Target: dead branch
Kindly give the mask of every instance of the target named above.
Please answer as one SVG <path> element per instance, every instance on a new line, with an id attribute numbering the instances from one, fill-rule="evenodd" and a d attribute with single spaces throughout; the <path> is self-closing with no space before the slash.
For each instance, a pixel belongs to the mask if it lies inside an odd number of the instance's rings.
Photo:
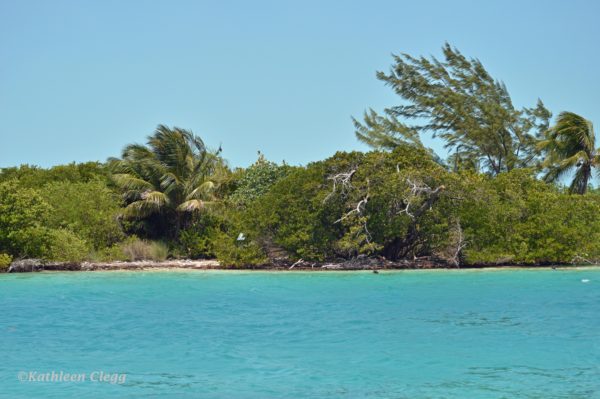
<path id="1" fill-rule="evenodd" d="M 456 247 L 452 256 L 450 260 L 450 263 L 457 267 L 461 266 L 460 265 L 460 255 L 463 249 L 467 246 L 467 242 L 465 241 L 462 228 L 458 219 L 456 222 L 456 229 L 454 230 L 456 235 Z"/>
<path id="2" fill-rule="evenodd" d="M 410 218 L 414 219 L 422 214 L 426 209 L 431 207 L 433 201 L 430 201 L 431 198 L 437 199 L 438 193 L 446 188 L 444 186 L 440 186 L 435 189 L 433 189 L 425 183 L 419 182 L 414 181 L 409 178 L 405 179 L 410 187 L 410 194 L 407 198 L 403 198 L 402 203 L 405 207 L 397 212 L 397 214 L 406 213 Z M 413 214 L 410 209 L 413 201 L 412 200 L 425 193 L 428 197 L 428 200 L 418 210 L 418 215 Z"/>
<path id="3" fill-rule="evenodd" d="M 369 194 L 366 195 L 366 196 L 357 203 L 356 207 L 351 210 L 333 223 L 335 224 L 341 222 L 355 213 L 359 215 L 362 215 L 362 213 L 369 199 Z"/>
<path id="4" fill-rule="evenodd" d="M 598 263 L 596 262 L 594 262 L 582 256 L 583 255 L 587 256 L 589 255 L 585 254 L 582 254 L 582 255 L 578 255 L 574 256 L 571 261 L 571 264 L 575 265 L 580 264 L 586 263 L 594 265 Z"/>
<path id="5" fill-rule="evenodd" d="M 326 202 L 331 196 L 335 195 L 338 187 L 341 187 L 341 192 L 344 193 L 350 190 L 352 187 L 351 181 L 353 176 L 356 172 L 356 169 L 352 169 L 352 170 L 348 172 L 340 173 L 328 177 L 327 179 L 332 181 L 333 183 L 332 191 L 325 198 L 322 202 Z"/>
<path id="6" fill-rule="evenodd" d="M 294 268 L 295 266 L 304 262 L 302 258 L 301 258 L 289 267 L 290 270 Z"/>
<path id="7" fill-rule="evenodd" d="M 445 186 L 442 185 L 434 189 L 427 185 L 421 182 L 417 182 L 407 178 L 406 180 L 410 187 L 410 192 L 408 196 L 402 199 L 403 209 L 396 211 L 397 214 L 406 213 L 411 219 L 407 233 L 404 237 L 397 237 L 385 246 L 383 254 L 387 259 L 398 259 L 404 257 L 414 248 L 417 243 L 419 234 L 418 223 L 419 219 L 426 211 L 430 209 L 439 198 L 441 193 L 445 190 Z M 420 206 L 413 205 L 413 201 L 421 196 L 425 197 Z"/>

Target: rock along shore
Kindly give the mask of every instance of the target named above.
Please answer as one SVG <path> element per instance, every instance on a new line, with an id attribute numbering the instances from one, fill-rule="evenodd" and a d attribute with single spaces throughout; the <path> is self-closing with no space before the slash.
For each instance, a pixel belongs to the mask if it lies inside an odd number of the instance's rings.
<path id="1" fill-rule="evenodd" d="M 445 263 L 429 259 L 402 260 L 393 262 L 382 258 L 374 258 L 360 257 L 355 259 L 324 263 L 309 262 L 301 260 L 294 263 L 282 260 L 263 265 L 257 265 L 237 267 L 222 265 L 217 260 L 176 260 L 154 261 L 110 262 L 52 262 L 35 259 L 26 259 L 13 261 L 6 271 L 10 273 L 15 273 L 49 271 L 95 271 L 118 270 L 184 269 L 209 270 L 213 269 L 228 270 L 352 270 L 408 269 L 421 269 L 448 268 L 449 266 Z"/>

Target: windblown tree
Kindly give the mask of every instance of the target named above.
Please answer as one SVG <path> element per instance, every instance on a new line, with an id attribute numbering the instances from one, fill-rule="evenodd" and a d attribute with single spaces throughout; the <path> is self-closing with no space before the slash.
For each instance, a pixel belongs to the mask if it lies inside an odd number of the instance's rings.
<path id="1" fill-rule="evenodd" d="M 151 219 L 156 226 L 155 230 L 159 230 L 170 238 L 174 238 L 187 223 L 194 212 L 202 211 L 217 201 L 216 192 L 221 178 L 226 168 L 218 152 L 209 151 L 202 140 L 189 131 L 175 127 L 172 129 L 160 124 L 153 135 L 148 137 L 147 145 L 132 144 L 124 148 L 121 159 L 111 159 L 114 180 L 123 190 L 127 205 L 123 212 L 124 218 L 135 219 Z"/>
<path id="2" fill-rule="evenodd" d="M 358 139 L 376 149 L 391 149 L 401 144 L 409 144 L 422 147 L 421 134 L 427 132 L 444 140 L 446 148 L 452 151 L 450 162 L 454 168 L 477 168 L 495 175 L 516 168 L 534 165 L 538 158 L 536 143 L 543 132 L 547 130 L 550 113 L 539 99 L 536 107 L 516 109 L 504 84 L 490 76 L 479 60 L 467 58 L 448 44 L 443 47 L 444 60 L 411 57 L 406 54 L 394 56 L 394 64 L 389 73 L 377 72 L 377 78 L 389 86 L 404 100 L 404 104 L 385 109 L 383 116 L 371 109 L 365 113 L 363 122 L 353 119 Z"/>
<path id="3" fill-rule="evenodd" d="M 593 168 L 600 164 L 600 155 L 595 145 L 595 135 L 592 122 L 572 112 L 563 112 L 558 116 L 556 125 L 547 131 L 545 139 L 540 142 L 538 147 L 546 156 L 542 164 L 545 169 L 544 181 L 554 182 L 559 180 L 567 174 L 575 172 L 569 188 L 570 193 L 585 194 L 592 176 Z"/>

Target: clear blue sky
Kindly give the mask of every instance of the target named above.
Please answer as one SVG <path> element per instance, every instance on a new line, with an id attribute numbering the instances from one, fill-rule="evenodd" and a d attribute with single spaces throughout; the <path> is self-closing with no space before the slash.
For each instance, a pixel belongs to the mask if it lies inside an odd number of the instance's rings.
<path id="1" fill-rule="evenodd" d="M 244 166 L 254 161 L 259 149 L 270 159 L 297 164 L 322 159 L 339 150 L 365 149 L 355 139 L 350 116 L 360 116 L 367 106 L 379 110 L 396 102 L 394 94 L 374 77 L 377 70 L 389 70 L 392 53 L 406 52 L 415 55 L 438 55 L 445 40 L 458 47 L 465 55 L 479 57 L 493 76 L 505 81 L 517 106 L 533 105 L 539 96 L 555 114 L 563 110 L 578 112 L 600 126 L 600 1 L 305 1 L 172 1 L 0 0 L 0 167 L 25 163 L 47 166 L 74 161 L 100 160 L 119 155 L 124 144 L 143 141 L 159 123 L 191 129 L 215 149 L 222 142 L 225 156 L 233 166 Z M 425 140 L 439 151 L 440 144 Z"/>

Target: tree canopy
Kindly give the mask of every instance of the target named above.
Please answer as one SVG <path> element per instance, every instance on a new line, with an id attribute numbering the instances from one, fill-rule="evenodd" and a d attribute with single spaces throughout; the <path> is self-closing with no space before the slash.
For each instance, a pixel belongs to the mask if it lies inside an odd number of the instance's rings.
<path id="1" fill-rule="evenodd" d="M 443 48 L 444 59 L 420 57 L 416 58 L 407 54 L 395 55 L 393 65 L 388 73 L 378 72 L 376 77 L 392 88 L 403 100 L 402 104 L 385 109 L 383 115 L 379 115 L 372 109 L 365 113 L 363 122 L 354 119 L 357 138 L 374 148 L 389 149 L 406 142 L 422 146 L 420 136 L 427 131 L 442 139 L 452 155 L 448 162 L 456 169 L 473 169 L 486 171 L 494 175 L 517 168 L 535 165 L 538 155 L 536 140 L 547 130 L 550 113 L 539 99 L 536 107 L 515 109 L 505 84 L 491 76 L 479 60 L 466 57 L 447 43 Z"/>

